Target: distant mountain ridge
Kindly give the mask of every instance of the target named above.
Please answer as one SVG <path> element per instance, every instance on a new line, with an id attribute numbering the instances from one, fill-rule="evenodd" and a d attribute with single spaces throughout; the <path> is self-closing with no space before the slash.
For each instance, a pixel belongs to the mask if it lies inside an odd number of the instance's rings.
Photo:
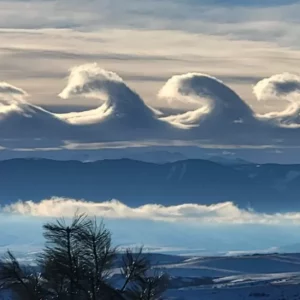
<path id="1" fill-rule="evenodd" d="M 299 196 L 300 190 L 300 165 L 252 164 L 240 164 L 226 165 L 206 160 L 184 160 L 170 163 L 158 164 L 127 159 L 95 161 L 96 162 L 59 161 L 44 159 L 13 159 L 0 162 L 0 180 L 1 184 L 0 195 L 1 204 L 13 202 L 20 199 L 37 201 L 54 196 L 69 197 L 94 201 L 103 201 L 115 198 L 129 205 L 134 206 L 151 203 L 170 205 L 185 203 L 192 203 L 209 204 L 227 201 L 232 201 L 241 207 L 246 207 L 250 206 L 259 211 L 289 211 L 300 208 Z"/>
<path id="2" fill-rule="evenodd" d="M 174 152 L 166 151 L 160 150 L 162 151 L 149 151 L 145 152 L 128 154 L 123 157 L 124 158 L 141 161 L 147 162 L 158 163 L 164 163 L 180 161 L 188 159 L 184 155 L 179 152 Z"/>
<path id="3" fill-rule="evenodd" d="M 213 155 L 209 156 L 206 152 L 199 149 L 195 149 L 193 148 L 187 151 L 181 149 L 154 147 L 148 147 L 145 149 L 142 147 L 131 147 L 127 148 L 105 148 L 98 150 L 94 149 L 88 150 L 79 150 L 39 151 L 40 150 L 33 151 L 25 150 L 21 152 L 1 150 L 0 155 L 0 161 L 5 160 L 21 158 L 28 159 L 41 158 L 55 160 L 75 160 L 84 162 L 88 162 L 108 159 L 113 160 L 126 158 L 129 159 L 155 163 L 165 163 L 191 159 L 204 159 L 223 164 L 240 164 L 249 163 L 249 162 L 234 155 L 224 155 L 221 153 L 217 153 Z"/>
<path id="4" fill-rule="evenodd" d="M 212 156 L 208 158 L 207 159 L 207 160 L 221 164 L 226 165 L 234 165 L 249 164 L 253 164 L 253 162 L 250 162 L 240 158 L 235 157 L 231 158 L 226 157 L 222 156 Z"/>

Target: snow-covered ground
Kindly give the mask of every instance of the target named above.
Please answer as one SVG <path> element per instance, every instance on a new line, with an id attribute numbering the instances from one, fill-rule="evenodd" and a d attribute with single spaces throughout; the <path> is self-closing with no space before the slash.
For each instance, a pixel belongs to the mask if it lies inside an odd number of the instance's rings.
<path id="1" fill-rule="evenodd" d="M 264 255 L 255 255 L 228 257 L 194 257 L 182 258 L 182 260 L 174 264 L 174 257 L 171 258 L 170 263 L 166 263 L 157 267 L 171 275 L 171 286 L 165 295 L 167 299 L 178 300 L 194 300 L 198 299 L 205 300 L 235 300 L 239 299 L 243 300 L 250 299 L 291 300 L 300 300 L 300 254 L 268 254 Z M 167 261 L 165 256 L 164 261 Z"/>
<path id="2" fill-rule="evenodd" d="M 151 253 L 149 258 L 157 272 L 163 272 L 168 274 L 170 278 L 170 282 L 169 289 L 165 292 L 164 299 L 169 300 L 253 300 L 300 300 L 300 254 L 261 254 L 226 256 L 180 256 L 157 253 Z M 119 268 L 115 268 L 112 273 L 112 284 L 119 285 L 121 280 L 119 276 L 120 272 Z M 27 256 L 21 257 L 21 261 L 28 263 L 32 262 L 36 253 L 32 252 Z"/>

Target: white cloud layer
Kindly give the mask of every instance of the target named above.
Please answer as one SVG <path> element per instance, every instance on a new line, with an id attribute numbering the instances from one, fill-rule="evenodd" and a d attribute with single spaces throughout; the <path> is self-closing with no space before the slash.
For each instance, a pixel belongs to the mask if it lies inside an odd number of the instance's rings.
<path id="1" fill-rule="evenodd" d="M 71 217 L 77 212 L 85 213 L 90 216 L 95 216 L 110 219 L 136 219 L 169 222 L 182 222 L 194 224 L 217 224 L 221 223 L 228 224 L 278 224 L 283 225 L 290 224 L 299 224 L 300 220 L 300 212 L 281 213 L 271 214 L 258 213 L 251 210 L 241 209 L 231 202 L 220 203 L 213 205 L 187 204 L 168 206 L 153 204 L 144 205 L 136 208 L 128 206 L 118 200 L 114 200 L 103 202 L 94 202 L 64 198 L 55 198 L 47 199 L 37 203 L 30 201 L 21 201 L 5 206 L 1 208 L 2 213 L 10 213 L 38 217 Z"/>

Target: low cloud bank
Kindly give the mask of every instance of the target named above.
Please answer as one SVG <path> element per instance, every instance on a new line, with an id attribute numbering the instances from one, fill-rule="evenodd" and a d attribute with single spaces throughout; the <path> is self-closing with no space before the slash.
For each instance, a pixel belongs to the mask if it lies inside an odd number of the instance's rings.
<path id="1" fill-rule="evenodd" d="M 291 225 L 300 223 L 300 212 L 268 214 L 258 213 L 250 209 L 241 209 L 231 202 L 226 202 L 209 205 L 192 204 L 188 203 L 180 205 L 168 206 L 153 204 L 149 204 L 134 208 L 127 205 L 117 200 L 113 200 L 102 202 L 95 202 L 65 198 L 54 198 L 43 200 L 37 203 L 30 201 L 21 201 L 1 207 L 2 214 L 13 214 L 38 217 L 71 217 L 77 212 L 87 213 L 90 216 L 95 216 L 110 219 L 129 219 L 170 222 L 182 222 L 194 224 L 216 224 L 220 223 L 229 224 L 242 224 Z"/>

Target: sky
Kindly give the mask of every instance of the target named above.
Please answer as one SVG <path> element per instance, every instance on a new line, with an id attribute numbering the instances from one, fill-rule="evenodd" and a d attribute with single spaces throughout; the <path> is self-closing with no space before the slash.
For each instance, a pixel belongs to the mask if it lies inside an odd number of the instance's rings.
<path id="1" fill-rule="evenodd" d="M 300 57 L 299 1 L 252 1 L 162 0 L 158 1 L 140 0 L 69 1 L 36 0 L 8 1 L 0 0 L 0 7 L 0 93 L 2 104 L 0 111 L 0 145 L 2 150 L 64 149 L 76 144 L 92 144 L 97 148 L 102 143 L 123 141 L 130 146 L 136 146 L 143 140 L 151 140 L 151 144 L 201 146 L 216 148 L 257 148 L 270 149 L 280 155 L 287 151 L 298 152 L 300 78 L 297 63 Z M 127 120 L 119 120 L 124 115 L 128 116 Z M 118 120 L 112 120 L 112 115 L 117 116 Z"/>
<path id="2" fill-rule="evenodd" d="M 299 73 L 300 49 L 300 2 L 291 0 L 94 0 L 0 0 L 0 157 L 32 156 L 67 151 L 99 150 L 105 148 L 121 149 L 128 147 L 142 148 L 163 146 L 168 148 L 199 147 L 211 154 L 217 149 L 232 156 L 243 156 L 247 151 L 247 158 L 289 163 L 299 162 L 300 108 L 300 77 Z M 190 233 L 185 242 L 188 248 L 201 248 L 206 234 L 213 251 L 272 249 L 298 242 L 299 213 L 264 215 L 242 210 L 229 201 L 212 206 L 186 204 L 182 207 L 151 206 L 132 208 L 121 202 L 113 202 L 98 204 L 70 199 L 64 203 L 48 198 L 38 203 L 18 203 L 1 209 L 1 224 L 19 225 L 14 231 L 24 228 L 31 237 L 17 233 L 20 240 L 15 242 L 16 249 L 32 239 L 33 246 L 40 245 L 41 240 L 34 242 L 35 235 L 41 237 L 41 232 L 32 230 L 46 218 L 60 216 L 66 211 L 73 212 L 79 205 L 82 210 L 97 212 L 98 216 L 108 218 L 119 243 L 149 242 L 153 247 L 169 246 L 175 248 L 182 244 L 182 235 L 178 236 L 179 229 L 175 222 L 182 221 L 182 234 Z M 145 241 L 133 231 L 138 225 L 148 230 L 153 240 Z M 4 249 L 16 239 L 13 229 L 0 246 Z M 125 241 L 121 230 L 126 220 L 131 220 L 123 227 L 133 235 Z M 224 236 L 224 243 L 218 250 L 214 241 L 218 241 Z M 215 223 L 222 226 L 207 229 L 207 223 Z M 195 239 L 201 230 L 202 239 Z M 246 240 L 251 242 L 242 248 Z M 280 237 L 271 234 L 276 231 Z M 164 244 L 168 237 L 169 245 Z"/>
<path id="3" fill-rule="evenodd" d="M 47 222 L 53 222 L 57 218 L 65 217 L 67 224 L 76 212 L 86 213 L 90 217 L 96 217 L 99 222 L 103 221 L 107 228 L 111 231 L 114 245 L 121 249 L 143 245 L 146 252 L 153 252 L 186 255 L 227 255 L 255 253 L 270 253 L 287 251 L 292 252 L 299 251 L 299 225 L 300 217 L 299 212 L 269 214 L 257 213 L 253 211 L 240 209 L 232 203 L 227 202 L 210 205 L 185 204 L 166 207 L 162 205 L 147 205 L 139 207 L 130 207 L 119 201 L 115 200 L 99 203 L 88 201 L 53 197 L 36 203 L 30 201 L 14 203 L 0 208 L 0 232 L 1 236 L 0 255 L 9 249 L 17 255 L 27 261 L 35 260 L 37 252 L 41 250 L 44 245 L 44 240 L 42 234 L 42 225 Z"/>
<path id="4" fill-rule="evenodd" d="M 271 0 L 267 1 L 232 1 L 178 0 L 144 1 L 130 0 L 125 2 L 120 0 L 88 1 L 79 0 L 71 1 L 33 0 L 1 1 L 0 25 L 1 35 L 0 58 L 1 79 L 24 89 L 32 95 L 31 100 L 34 104 L 97 106 L 97 100 L 72 99 L 64 102 L 56 96 L 64 86 L 64 80 L 70 67 L 87 62 L 97 62 L 104 68 L 116 72 L 149 103 L 154 106 L 165 106 L 156 99 L 156 94 L 165 81 L 173 75 L 189 72 L 200 72 L 220 78 L 259 111 L 265 111 L 269 108 L 257 102 L 252 95 L 251 86 L 262 78 L 284 72 L 297 72 L 298 67 L 295 62 L 299 57 L 299 17 L 297 13 L 300 3 L 296 1 Z"/>

